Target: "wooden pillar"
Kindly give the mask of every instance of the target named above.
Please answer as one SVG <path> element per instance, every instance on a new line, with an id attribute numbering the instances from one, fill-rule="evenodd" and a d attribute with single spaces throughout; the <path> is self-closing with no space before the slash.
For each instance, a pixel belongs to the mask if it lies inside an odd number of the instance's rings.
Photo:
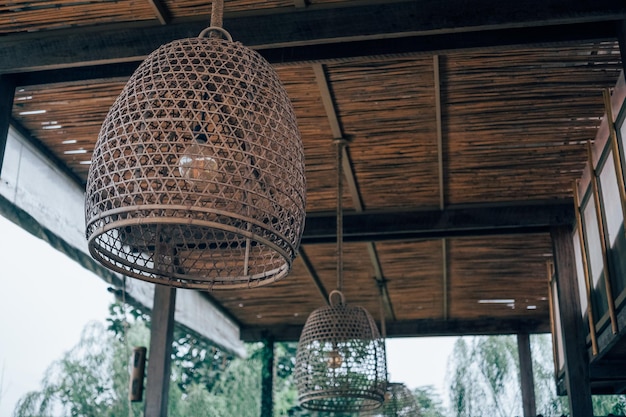
<path id="1" fill-rule="evenodd" d="M 10 123 L 15 92 L 15 84 L 14 79 L 10 76 L 4 75 L 0 75 L 0 178 L 2 175 L 2 168 Z"/>
<path id="2" fill-rule="evenodd" d="M 534 387 L 534 382 L 531 351 L 529 333 L 517 334 L 518 351 L 520 367 L 520 380 L 523 408 L 523 413 L 524 417 L 536 417 L 536 405 Z"/>
<path id="3" fill-rule="evenodd" d="M 144 412 L 145 417 L 167 417 L 171 363 L 171 356 L 173 337 L 176 288 L 160 285 L 155 285 L 154 299 L 151 320 L 151 331 L 150 346 L 148 354 L 148 363 Z"/>
<path id="4" fill-rule="evenodd" d="M 622 59 L 622 69 L 626 75 L 626 57 L 626 42 L 626 20 L 622 20 L 618 25 L 618 41 L 621 55 Z"/>
<path id="5" fill-rule="evenodd" d="M 589 363 L 585 340 L 584 326 L 579 301 L 575 259 L 572 232 L 569 226 L 552 227 L 551 233 L 557 278 L 557 287 L 559 303 L 557 307 L 560 313 L 565 364 L 565 383 L 568 394 L 570 413 L 571 417 L 593 417 L 590 382 Z"/>
<path id="6" fill-rule="evenodd" d="M 261 417 L 272 417 L 273 413 L 273 388 L 274 366 L 274 339 L 271 335 L 264 338 L 262 373 L 261 411 Z"/>

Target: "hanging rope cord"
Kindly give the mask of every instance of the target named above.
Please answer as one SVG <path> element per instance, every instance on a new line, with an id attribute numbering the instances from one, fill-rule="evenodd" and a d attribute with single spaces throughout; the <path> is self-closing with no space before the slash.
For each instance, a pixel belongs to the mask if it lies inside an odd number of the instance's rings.
<path id="1" fill-rule="evenodd" d="M 221 28 L 223 25 L 223 14 L 224 0 L 213 0 L 212 5 L 211 17 L 210 26 L 213 27 L 217 27 Z"/>
<path id="2" fill-rule="evenodd" d="M 380 322 L 382 345 L 383 352 L 385 359 L 385 363 L 387 363 L 386 342 L 386 318 L 383 297 L 384 296 L 383 289 L 383 285 L 381 282 L 379 285 L 379 294 Z M 385 381 L 389 382 L 389 371 L 387 366 L 385 372 Z"/>
<path id="3" fill-rule="evenodd" d="M 346 143 L 344 139 L 337 139 L 335 141 L 337 149 L 337 211 L 336 213 L 337 219 L 336 223 L 337 229 L 336 233 L 337 237 L 337 289 L 341 294 L 343 291 L 343 209 L 342 205 L 343 189 L 343 174 L 342 170 L 343 160 L 343 149 Z"/>

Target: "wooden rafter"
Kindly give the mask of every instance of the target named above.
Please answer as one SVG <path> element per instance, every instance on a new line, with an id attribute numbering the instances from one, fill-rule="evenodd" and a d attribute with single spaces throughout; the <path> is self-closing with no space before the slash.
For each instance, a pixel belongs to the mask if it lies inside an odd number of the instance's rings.
<path id="1" fill-rule="evenodd" d="M 157 18 L 162 25 L 165 25 L 169 23 L 171 19 L 171 15 L 167 7 L 162 0 L 147 0 L 153 9 Z"/>
<path id="2" fill-rule="evenodd" d="M 317 84 L 319 88 L 322 100 L 334 139 L 342 139 L 344 136 L 327 81 L 323 65 L 314 63 L 313 67 Z M 380 288 L 381 295 L 388 314 L 391 319 L 395 321 L 395 315 L 393 307 L 386 285 L 386 281 L 383 274 L 381 264 L 373 242 L 367 242 L 367 248 L 374 270 L 376 283 Z M 342 170 L 345 177 L 353 203 L 357 212 L 364 212 L 364 207 L 361 195 L 359 191 L 349 154 L 347 149 L 343 146 Z"/>
<path id="3" fill-rule="evenodd" d="M 224 25 L 235 39 L 250 47 L 258 49 L 271 63 L 340 60 L 365 56 L 432 52 L 459 49 L 588 40 L 616 40 L 618 23 L 626 16 L 626 7 L 618 0 L 606 0 L 589 11 L 582 3 L 571 4 L 552 0 L 546 3 L 555 3 L 552 9 L 538 0 L 511 3 L 482 15 L 467 2 L 456 0 L 456 4 L 432 2 L 426 15 L 419 2 L 405 2 L 361 5 L 357 7 L 293 9 L 281 13 L 229 15 L 224 16 Z M 175 39 L 197 36 L 206 26 L 206 16 L 199 16 L 189 21 L 173 21 L 167 25 L 151 25 L 127 23 L 49 31 L 44 37 L 39 33 L 4 36 L 0 48 L 0 73 L 14 73 L 56 68 L 139 61 L 161 45 Z M 523 22 L 519 21 L 519 15 L 527 17 Z M 524 4 L 521 15 L 517 8 Z M 322 26 L 315 22 L 326 22 Z"/>
<path id="4" fill-rule="evenodd" d="M 310 260 L 305 251 L 302 245 L 299 250 L 299 257 L 303 264 L 307 272 L 313 281 L 321 296 L 327 304 L 329 303 L 328 294 L 327 290 L 323 284 Z"/>
<path id="5" fill-rule="evenodd" d="M 13 77 L 4 76 L 0 76 L 0 177 L 2 173 L 2 167 L 6 146 L 13 104 L 13 100 L 15 92 L 15 83 Z"/>
<path id="6" fill-rule="evenodd" d="M 442 117 L 440 67 L 440 60 L 438 55 L 433 55 L 433 65 L 435 105 L 437 140 L 438 170 L 439 186 L 439 209 L 444 211 L 446 202 L 445 199 L 445 174 L 443 152 L 443 134 Z M 448 319 L 448 270 L 447 247 L 447 241 L 443 237 L 442 242 L 442 311 L 444 319 Z"/>
<path id="7" fill-rule="evenodd" d="M 572 199 L 556 199 L 537 204 L 529 204 L 522 202 L 501 203 L 458 208 L 448 207 L 444 210 L 428 210 L 345 213 L 343 221 L 344 229 L 344 240 L 348 242 L 370 242 L 396 240 L 434 239 L 448 237 L 481 236 L 513 234 L 546 233 L 553 226 L 572 226 L 575 220 Z M 334 214 L 308 214 L 302 240 L 303 244 L 314 244 L 331 243 L 336 240 L 335 219 Z"/>
<path id="8" fill-rule="evenodd" d="M 544 320 L 536 320 L 524 318 L 507 318 L 496 320 L 488 318 L 466 320 L 454 319 L 428 319 L 390 322 L 386 324 L 386 332 L 388 337 L 412 337 L 416 335 L 425 336 L 449 336 L 462 334 L 467 335 L 497 335 L 527 333 L 531 334 L 538 333 L 546 333 L 550 331 L 548 323 Z M 260 327 L 250 326 L 242 326 L 240 333 L 241 339 L 245 341 L 256 341 L 261 340 L 262 335 L 269 333 L 273 335 L 276 341 L 297 341 L 302 330 L 302 325 L 277 325 Z"/>

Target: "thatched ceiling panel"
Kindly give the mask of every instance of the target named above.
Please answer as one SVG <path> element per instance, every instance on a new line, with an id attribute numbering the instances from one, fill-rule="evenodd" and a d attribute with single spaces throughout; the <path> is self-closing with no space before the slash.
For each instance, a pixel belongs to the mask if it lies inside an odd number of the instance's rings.
<path id="1" fill-rule="evenodd" d="M 447 201 L 452 204 L 485 201 L 570 197 L 572 181 L 581 176 L 586 155 L 584 142 L 594 138 L 602 112 L 590 110 L 602 108 L 602 89 L 614 86 L 621 70 L 616 43 L 565 47 L 556 52 L 552 47 L 521 51 L 503 51 L 479 54 L 459 53 L 448 56 L 444 63 L 443 94 L 447 179 Z"/>
<path id="2" fill-rule="evenodd" d="M 327 70 L 339 117 L 344 133 L 351 141 L 349 148 L 357 181 L 365 207 L 369 209 L 392 207 L 413 207 L 423 205 L 437 205 L 439 200 L 434 76 L 432 57 L 422 58 L 363 62 L 328 66 Z"/>
<path id="3" fill-rule="evenodd" d="M 379 303 L 378 289 L 374 277 L 373 267 L 365 243 L 344 243 L 343 248 L 344 265 L 343 269 L 344 295 L 347 303 L 360 305 L 368 310 L 374 317 L 378 319 Z M 337 272 L 336 245 L 328 244 L 321 245 L 306 245 L 305 250 L 328 293 L 337 288 Z"/>
<path id="4" fill-rule="evenodd" d="M 207 15 L 208 20 L 211 13 L 211 1 L 185 0 L 166 0 L 164 2 L 172 17 L 176 18 L 203 15 Z M 245 11 L 247 10 L 268 9 L 280 7 L 294 7 L 294 0 L 224 0 L 224 13 L 229 13 Z"/>
<path id="5" fill-rule="evenodd" d="M 0 5 L 0 33 L 23 32 L 31 32 L 46 29 L 56 29 L 97 24 L 101 24 L 147 20 L 152 20 L 156 18 L 154 10 L 148 1 L 118 0 L 100 0 L 96 1 L 72 0 L 49 0 L 44 2 L 29 0 L 14 0 Z"/>
<path id="6" fill-rule="evenodd" d="M 43 142 L 49 150 L 68 165 L 79 177 L 86 179 L 92 152 L 103 121 L 110 107 L 124 86 L 124 82 L 103 82 L 89 85 L 83 83 L 20 88 L 16 92 L 13 112 L 14 116 L 34 137 Z M 26 112 L 45 111 L 40 114 L 19 114 Z"/>
<path id="7" fill-rule="evenodd" d="M 441 239 L 415 242 L 380 242 L 375 245 L 383 268 L 383 272 L 392 305 L 397 320 L 406 320 L 443 317 L 443 247 Z"/>
<path id="8" fill-rule="evenodd" d="M 307 211 L 332 211 L 336 206 L 336 165 L 335 160 L 336 148 L 333 142 L 333 136 L 322 101 L 319 88 L 311 65 L 304 66 L 290 66 L 277 68 L 278 75 L 283 83 L 294 106 L 299 127 L 303 140 L 305 152 L 305 162 L 307 185 Z"/>
<path id="9" fill-rule="evenodd" d="M 449 306 L 450 317 L 459 319 L 484 317 L 523 316 L 545 318 L 549 313 L 547 298 L 548 294 L 547 263 L 552 257 L 551 243 L 549 234 L 538 234 L 534 235 L 454 239 L 449 239 Z M 515 300 L 512 302 L 497 302 L 493 300 Z"/>
<path id="10" fill-rule="evenodd" d="M 283 324 L 295 324 L 303 325 L 311 311 L 323 305 L 324 301 L 305 268 L 300 258 L 295 259 L 291 273 L 283 279 L 269 286 L 246 290 L 218 291 L 210 294 L 216 299 L 228 310 L 232 312 L 242 323 L 252 326 L 262 324 L 266 325 Z"/>

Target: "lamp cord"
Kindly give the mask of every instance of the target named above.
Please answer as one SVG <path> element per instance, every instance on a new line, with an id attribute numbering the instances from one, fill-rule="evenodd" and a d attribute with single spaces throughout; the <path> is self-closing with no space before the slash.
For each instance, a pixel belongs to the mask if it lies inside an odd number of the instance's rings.
<path id="1" fill-rule="evenodd" d="M 386 342 L 386 319 L 385 312 L 384 303 L 383 299 L 384 293 L 383 283 L 379 283 L 379 292 L 380 322 L 382 343 L 383 353 L 385 357 L 385 363 L 387 363 Z M 387 366 L 385 372 L 385 381 L 389 382 L 389 371 Z"/>
<path id="2" fill-rule="evenodd" d="M 212 5 L 211 16 L 210 27 L 223 27 L 223 12 L 224 0 L 213 0 Z"/>
<path id="3" fill-rule="evenodd" d="M 339 292 L 343 292 L 343 251 L 342 247 L 343 241 L 343 209 L 342 205 L 343 187 L 343 176 L 342 172 L 343 156 L 343 148 L 345 145 L 345 140 L 339 139 L 335 141 L 337 148 L 337 222 L 336 220 L 337 232 L 337 288 Z"/>

